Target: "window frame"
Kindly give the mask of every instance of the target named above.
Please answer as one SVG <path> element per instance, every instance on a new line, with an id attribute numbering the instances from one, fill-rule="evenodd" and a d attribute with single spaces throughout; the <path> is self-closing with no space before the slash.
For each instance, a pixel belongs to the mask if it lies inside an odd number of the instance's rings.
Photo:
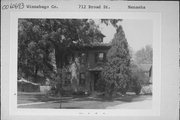
<path id="1" fill-rule="evenodd" d="M 95 63 L 104 62 L 106 61 L 106 53 L 105 52 L 96 52 L 95 55 Z M 100 57 L 98 56 L 102 53 L 103 55 L 103 56 L 102 60 L 98 58 Z"/>
<path id="2" fill-rule="evenodd" d="M 79 59 L 80 64 L 85 64 L 87 61 L 87 53 L 85 52 L 80 52 L 79 55 L 80 61 Z M 82 55 L 83 54 L 85 55 Z"/>

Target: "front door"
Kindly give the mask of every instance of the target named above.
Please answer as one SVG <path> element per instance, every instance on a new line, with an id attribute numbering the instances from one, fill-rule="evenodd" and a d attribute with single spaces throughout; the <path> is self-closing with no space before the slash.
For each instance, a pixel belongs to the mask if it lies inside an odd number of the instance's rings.
<path id="1" fill-rule="evenodd" d="M 94 72 L 94 91 L 98 91 L 98 81 L 100 78 L 100 72 Z"/>

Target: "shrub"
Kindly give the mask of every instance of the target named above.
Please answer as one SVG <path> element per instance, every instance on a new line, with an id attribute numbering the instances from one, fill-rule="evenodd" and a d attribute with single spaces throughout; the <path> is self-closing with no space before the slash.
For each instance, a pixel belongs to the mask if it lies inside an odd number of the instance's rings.
<path id="1" fill-rule="evenodd" d="M 141 90 L 141 93 L 147 95 L 151 94 L 150 95 L 152 94 L 152 85 L 151 84 L 149 85 L 143 86 Z"/>
<path id="2" fill-rule="evenodd" d="M 131 76 L 132 78 L 136 78 L 138 81 L 138 83 L 139 81 L 141 85 L 147 85 L 149 82 L 149 77 L 145 75 L 144 71 L 137 66 L 138 65 L 132 64 L 131 67 Z"/>
<path id="3" fill-rule="evenodd" d="M 141 87 L 142 89 L 141 84 L 137 76 L 133 76 L 132 75 L 131 80 L 129 83 L 128 89 L 129 87 L 128 91 L 133 92 L 135 92 L 137 96 L 138 95 L 139 95 L 141 91 Z"/>

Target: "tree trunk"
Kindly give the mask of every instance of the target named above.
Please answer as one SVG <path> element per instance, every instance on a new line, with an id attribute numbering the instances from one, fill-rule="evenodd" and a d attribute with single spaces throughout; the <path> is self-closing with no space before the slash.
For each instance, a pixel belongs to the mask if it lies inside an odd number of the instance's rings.
<path id="1" fill-rule="evenodd" d="M 55 49 L 55 53 L 56 65 L 57 69 L 62 68 L 63 68 L 63 56 L 64 52 L 63 48 L 60 48 L 56 47 Z"/>

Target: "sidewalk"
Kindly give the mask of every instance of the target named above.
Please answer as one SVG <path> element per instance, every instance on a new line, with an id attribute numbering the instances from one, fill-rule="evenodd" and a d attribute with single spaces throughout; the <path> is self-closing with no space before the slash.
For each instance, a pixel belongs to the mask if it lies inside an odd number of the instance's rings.
<path id="1" fill-rule="evenodd" d="M 132 102 L 125 102 L 122 104 L 117 105 L 105 108 L 108 109 L 150 109 L 152 106 L 152 100 L 149 96 L 149 98 L 144 100 L 145 101 L 138 101 L 134 102 L 136 101 Z"/>

